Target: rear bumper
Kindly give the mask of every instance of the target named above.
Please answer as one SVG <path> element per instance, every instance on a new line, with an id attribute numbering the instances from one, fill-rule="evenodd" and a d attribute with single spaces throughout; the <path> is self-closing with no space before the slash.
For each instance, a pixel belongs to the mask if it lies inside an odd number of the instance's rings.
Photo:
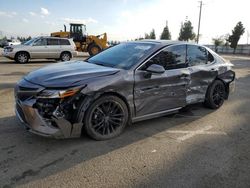
<path id="1" fill-rule="evenodd" d="M 230 83 L 229 84 L 229 93 L 231 93 L 235 91 L 235 80 Z"/>
<path id="2" fill-rule="evenodd" d="M 77 51 L 73 51 L 72 54 L 72 58 L 75 57 L 79 56 L 78 55 L 78 52 Z"/>

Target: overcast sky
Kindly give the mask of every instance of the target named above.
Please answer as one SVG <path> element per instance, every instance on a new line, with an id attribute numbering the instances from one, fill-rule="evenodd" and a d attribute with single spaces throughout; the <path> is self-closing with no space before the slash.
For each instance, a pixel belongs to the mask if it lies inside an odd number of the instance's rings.
<path id="1" fill-rule="evenodd" d="M 181 22 L 185 21 L 186 17 L 192 22 L 195 32 L 197 33 L 198 18 L 199 12 L 199 4 L 197 0 L 104 0 L 69 0 L 14 0 L 0 0 L 1 4 L 0 9 L 0 30 L 4 34 L 26 36 L 48 35 L 53 32 L 63 29 L 63 24 L 68 25 L 68 22 L 83 22 L 87 24 L 87 34 L 100 34 L 107 31 L 109 40 L 129 40 L 144 36 L 144 32 L 150 32 L 154 27 L 158 39 L 167 21 L 170 31 L 174 40 L 178 38 Z M 250 30 L 250 15 L 249 11 L 250 5 L 250 0 L 239 0 L 235 1 L 223 0 L 204 0 L 204 3 L 201 22 L 201 35 L 200 42 L 204 44 L 212 43 L 212 38 L 231 33 L 231 31 L 238 21 L 241 21 L 247 30 L 239 42 L 245 44 L 247 41 L 247 31 Z"/>

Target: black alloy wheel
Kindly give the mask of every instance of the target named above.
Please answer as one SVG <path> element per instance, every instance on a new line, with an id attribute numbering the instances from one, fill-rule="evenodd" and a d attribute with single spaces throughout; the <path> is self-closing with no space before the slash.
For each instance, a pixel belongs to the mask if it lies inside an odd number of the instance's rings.
<path id="1" fill-rule="evenodd" d="M 205 105 L 210 108 L 215 109 L 216 109 L 223 105 L 225 99 L 226 93 L 225 85 L 222 81 L 218 80 L 215 80 L 212 84 L 208 89 L 206 96 Z"/>
<path id="2" fill-rule="evenodd" d="M 122 132 L 126 125 L 128 121 L 128 112 L 126 104 L 119 98 L 115 96 L 105 96 L 98 99 L 91 105 L 86 114 L 85 123 L 85 128 L 89 136 L 97 140 L 104 140 L 112 138 L 119 135 Z"/>

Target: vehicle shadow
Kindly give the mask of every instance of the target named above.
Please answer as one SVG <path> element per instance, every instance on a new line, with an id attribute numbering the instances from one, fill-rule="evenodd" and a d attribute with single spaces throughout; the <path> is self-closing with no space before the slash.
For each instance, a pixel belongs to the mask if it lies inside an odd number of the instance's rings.
<path id="1" fill-rule="evenodd" d="M 137 187 L 170 187 L 174 188 L 183 187 L 223 187 L 227 188 L 242 187 L 250 187 L 250 181 L 249 177 L 250 171 L 250 152 L 249 148 L 250 142 L 250 128 L 249 124 L 250 120 L 249 112 L 250 102 L 250 94 L 249 90 L 250 86 L 250 74 L 237 79 L 236 92 L 231 95 L 229 101 L 226 105 L 232 105 L 230 115 L 226 114 L 220 114 L 218 122 L 219 127 L 225 131 L 226 135 L 218 135 L 207 138 L 199 139 L 199 142 L 191 143 L 179 148 L 184 153 L 176 158 L 163 161 L 170 165 L 160 165 L 154 168 L 158 169 L 146 175 L 149 178 L 141 180 L 137 185 Z M 227 122 L 223 122 L 226 118 Z"/>
<path id="2" fill-rule="evenodd" d="M 140 122 L 127 127 L 123 134 L 113 139 L 105 141 L 94 141 L 84 134 L 82 138 L 58 140 L 37 136 L 27 132 L 20 126 L 15 116 L 0 118 L 0 150 L 2 154 L 0 157 L 0 186 L 15 186 L 46 177 L 72 167 L 78 164 L 127 146 L 131 144 L 150 137 L 153 137 L 159 133 L 182 124 L 188 124 L 208 114 L 213 112 L 213 110 L 206 109 L 200 104 L 190 106 L 181 112 L 179 113 L 155 119 Z"/>
<path id="3" fill-rule="evenodd" d="M 181 144 L 179 149 L 185 154 L 180 155 L 176 158 L 169 158 L 160 162 L 165 164 L 163 165 L 157 165 L 154 171 L 148 172 L 142 170 L 141 173 L 147 173 L 148 178 L 138 181 L 136 187 L 169 187 L 173 188 L 186 187 L 222 187 L 226 188 L 245 187 L 250 187 L 250 181 L 249 177 L 250 171 L 250 152 L 249 148 L 250 142 L 250 126 L 249 128 L 250 116 L 246 110 L 249 110 L 250 100 L 239 106 L 236 107 L 234 113 L 241 116 L 241 121 L 234 121 L 233 125 L 229 125 L 233 127 L 233 129 L 226 129 L 226 136 L 218 135 L 210 137 L 210 139 L 206 138 L 199 139 L 199 142 L 191 143 L 184 146 Z M 234 118 L 228 118 L 233 121 Z"/>

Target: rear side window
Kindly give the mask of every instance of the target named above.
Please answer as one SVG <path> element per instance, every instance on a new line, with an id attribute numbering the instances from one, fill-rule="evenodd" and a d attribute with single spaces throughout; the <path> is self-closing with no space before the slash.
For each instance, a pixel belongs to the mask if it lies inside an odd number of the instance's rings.
<path id="1" fill-rule="evenodd" d="M 60 44 L 61 45 L 70 45 L 70 42 L 66 39 L 61 39 L 59 40 Z"/>
<path id="2" fill-rule="evenodd" d="M 174 69 L 183 68 L 187 67 L 186 60 L 186 45 L 177 45 L 175 46 L 171 46 L 166 49 L 165 49 L 158 54 L 150 60 L 148 62 L 145 68 L 146 68 L 152 64 L 157 64 L 163 66 L 165 69 L 166 70 Z"/>
<path id="3" fill-rule="evenodd" d="M 187 59 L 189 66 L 203 65 L 208 63 L 208 54 L 207 50 L 203 47 L 194 45 L 187 45 Z"/>
<path id="4" fill-rule="evenodd" d="M 214 61 L 214 58 L 212 54 L 208 51 L 208 63 L 210 63 Z"/>
<path id="5" fill-rule="evenodd" d="M 48 45 L 60 45 L 59 40 L 60 39 L 52 39 L 48 38 L 47 41 L 48 39 Z"/>

